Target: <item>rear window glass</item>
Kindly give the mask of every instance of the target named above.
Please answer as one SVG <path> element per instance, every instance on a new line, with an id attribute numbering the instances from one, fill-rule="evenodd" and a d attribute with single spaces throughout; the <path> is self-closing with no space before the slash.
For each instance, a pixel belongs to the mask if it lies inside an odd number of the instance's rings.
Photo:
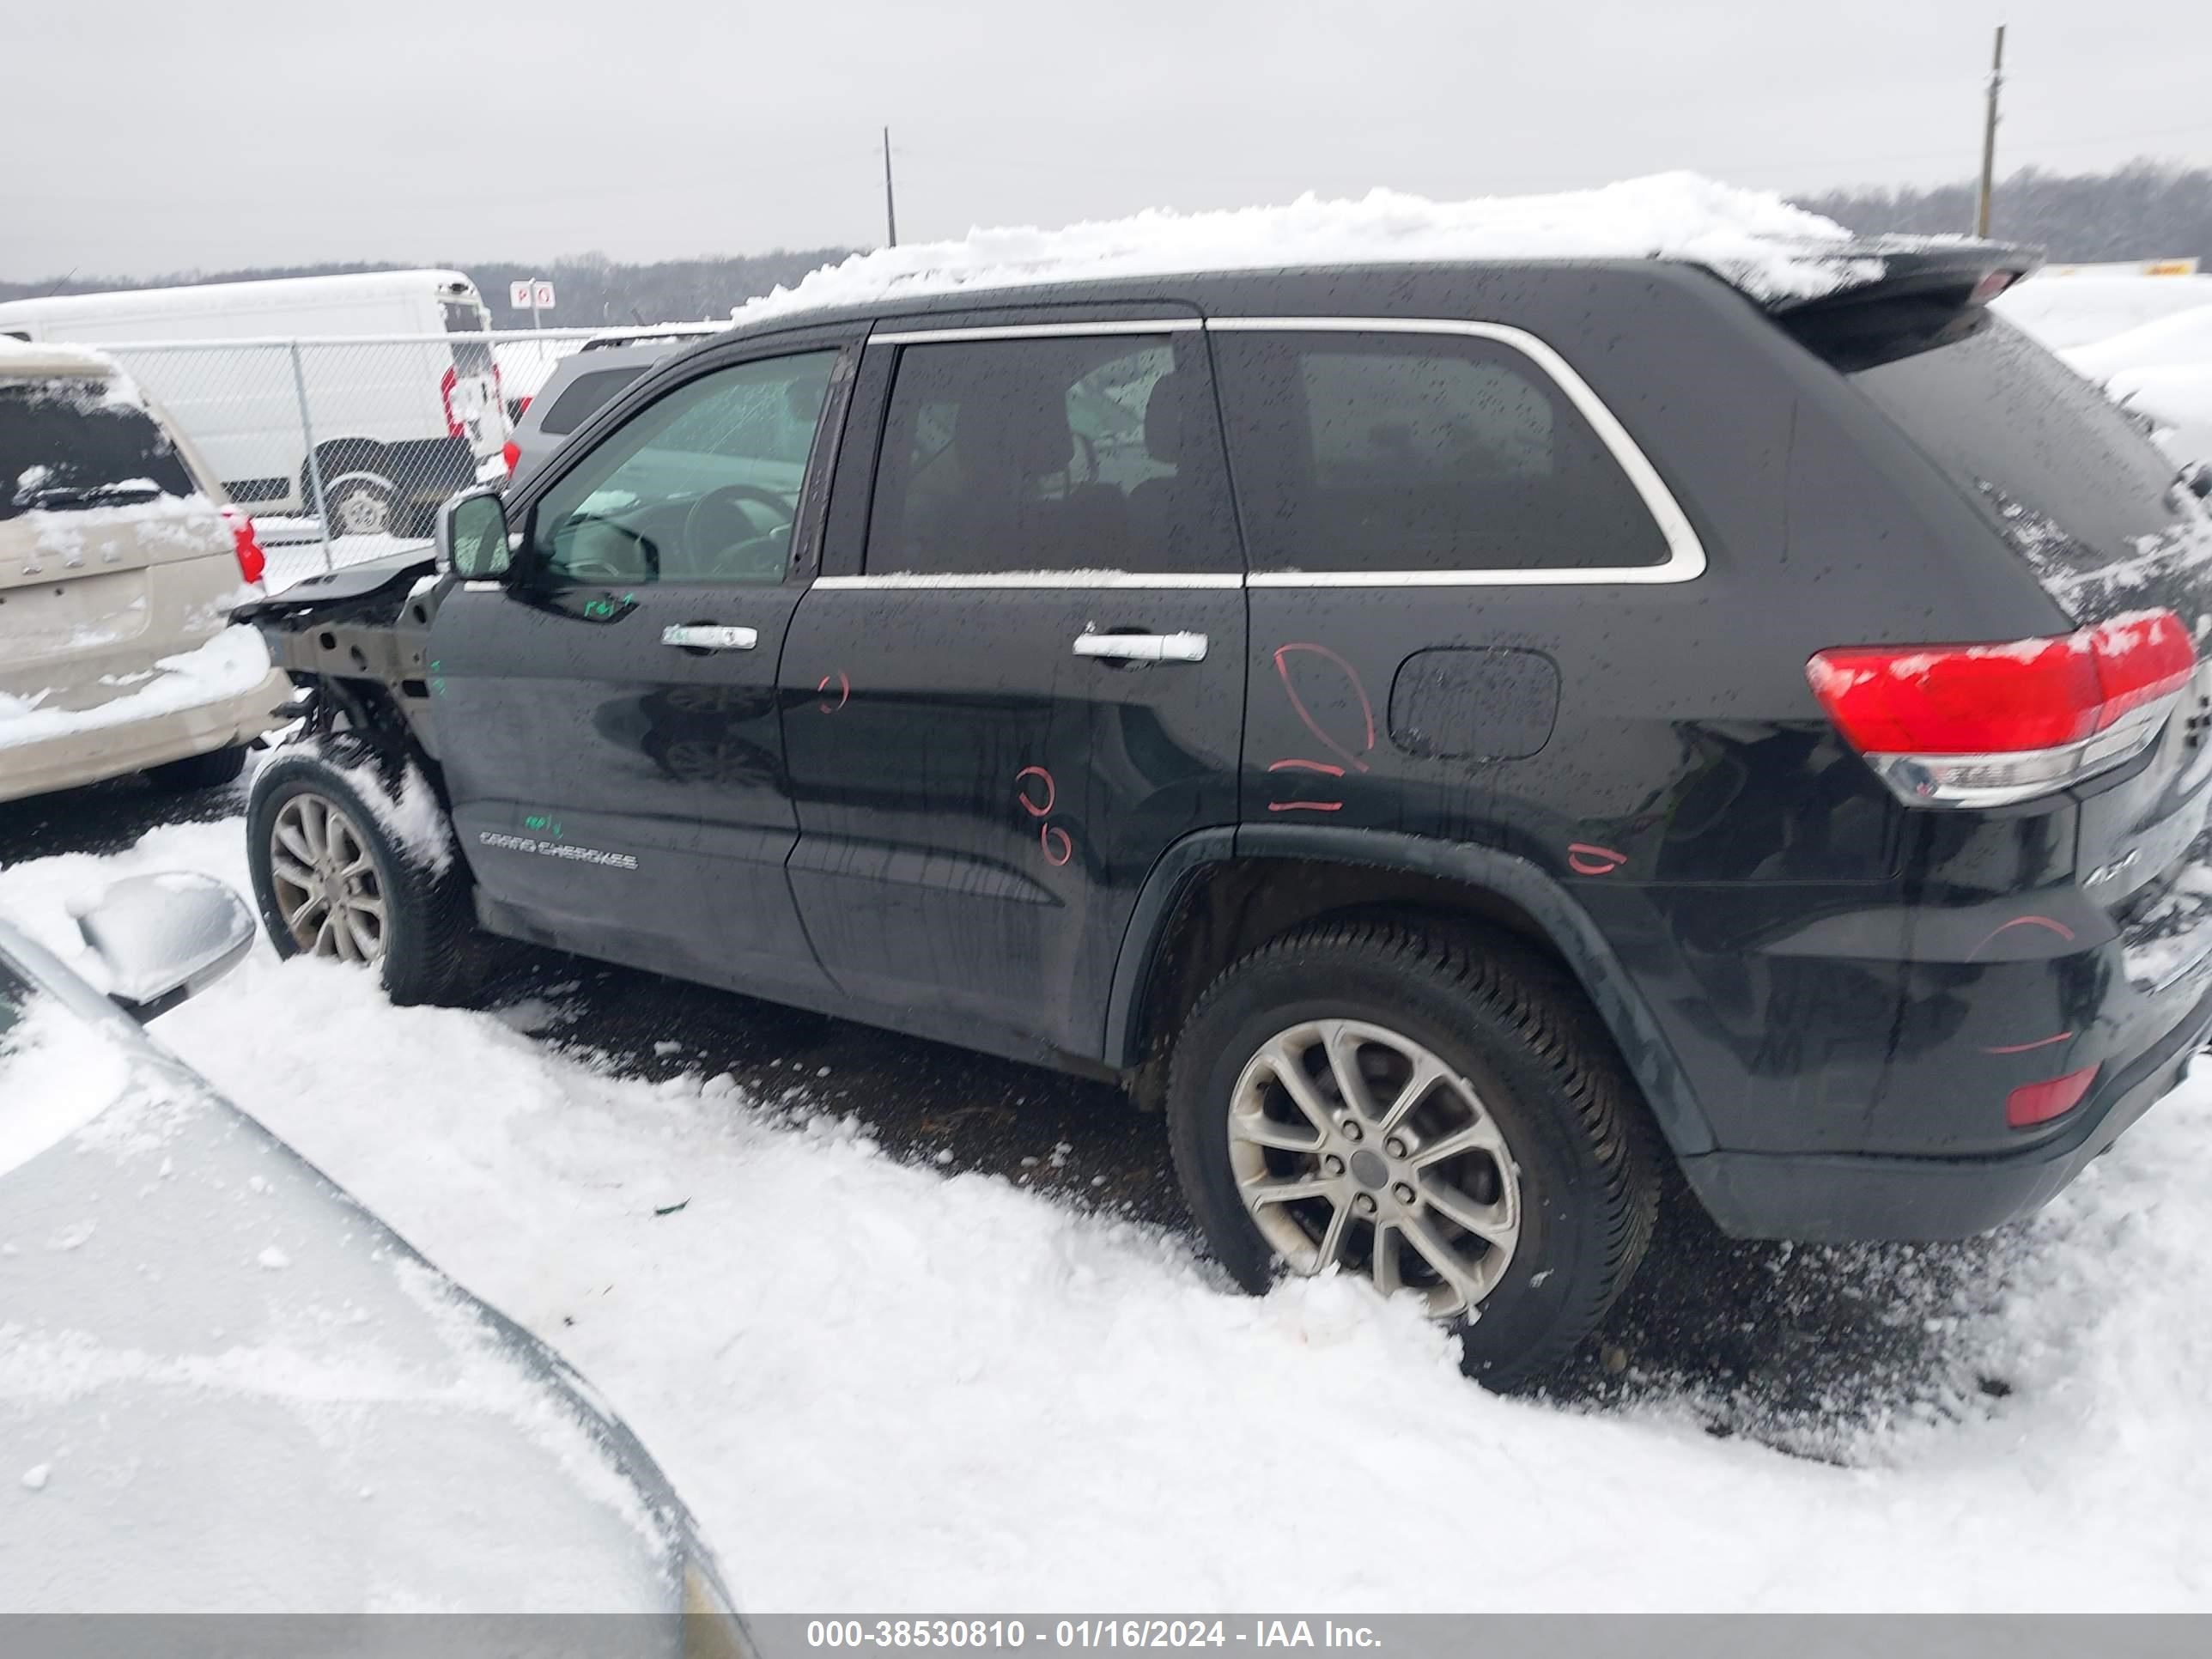
<path id="1" fill-rule="evenodd" d="M 642 368 L 617 368 L 581 374 L 557 394 L 538 423 L 539 430 L 549 435 L 563 436 L 575 430 L 641 374 Z"/>
<path id="2" fill-rule="evenodd" d="M 2070 550 L 2049 538 L 2039 549 L 2091 566 L 2126 555 L 2136 539 L 2166 532 L 2176 516 L 2167 495 L 2177 469 L 2104 393 L 2009 323 L 1992 316 L 1988 325 L 1961 340 L 1857 372 L 1850 379 L 1952 477 L 2009 522 L 2024 515 L 2057 526 L 2076 544 Z"/>
<path id="3" fill-rule="evenodd" d="M 1629 568 L 1662 563 L 1669 552 L 1660 527 L 1611 452 L 1551 376 L 1509 343 L 1455 335 L 1293 331 L 1228 333 L 1217 337 L 1230 439 L 1255 569 L 1322 572 Z"/>
<path id="4" fill-rule="evenodd" d="M 0 386 L 0 520 L 34 510 L 64 511 L 192 495 L 196 487 L 173 442 L 144 408 L 99 380 L 59 380 Z"/>
<path id="5" fill-rule="evenodd" d="M 453 334 L 481 333 L 488 328 L 489 315 L 479 301 L 444 301 L 442 309 L 447 331 Z M 453 348 L 457 374 L 469 377 L 489 376 L 493 371 L 493 356 L 489 343 L 456 342 Z"/>

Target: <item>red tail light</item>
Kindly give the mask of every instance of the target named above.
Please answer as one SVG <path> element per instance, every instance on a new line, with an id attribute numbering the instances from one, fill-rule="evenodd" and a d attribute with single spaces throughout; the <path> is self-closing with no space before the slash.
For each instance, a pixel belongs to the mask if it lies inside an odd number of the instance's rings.
<path id="1" fill-rule="evenodd" d="M 250 584 L 258 584 L 263 580 L 266 562 L 264 552 L 258 544 L 253 522 L 250 516 L 236 507 L 227 505 L 221 508 L 221 514 L 233 537 L 234 552 L 244 580 Z"/>
<path id="2" fill-rule="evenodd" d="M 531 406 L 533 394 L 524 394 L 515 401 L 513 407 L 514 416 L 519 419 Z"/>
<path id="3" fill-rule="evenodd" d="M 2086 1097 L 2100 1068 L 2094 1066 L 2045 1081 L 2022 1085 L 2009 1091 L 2007 1101 L 2007 1122 L 2014 1130 L 2033 1127 L 2058 1117 L 2073 1109 Z"/>
<path id="4" fill-rule="evenodd" d="M 511 438 L 502 446 L 502 456 L 508 472 L 512 474 L 519 461 L 520 452 L 519 443 Z"/>
<path id="5" fill-rule="evenodd" d="M 449 435 L 457 438 L 466 436 L 466 423 L 457 416 L 453 405 L 453 396 L 459 381 L 456 368 L 449 367 L 445 369 L 440 383 L 441 398 Z"/>
<path id="6" fill-rule="evenodd" d="M 2185 624 L 2169 610 L 2132 613 L 2066 635 L 2002 644 L 1836 648 L 1818 653 L 1808 663 L 1808 681 L 1843 737 L 1906 799 L 1917 803 L 1991 805 L 2058 789 L 2125 760 L 2149 744 L 2195 671 L 2196 657 Z"/>

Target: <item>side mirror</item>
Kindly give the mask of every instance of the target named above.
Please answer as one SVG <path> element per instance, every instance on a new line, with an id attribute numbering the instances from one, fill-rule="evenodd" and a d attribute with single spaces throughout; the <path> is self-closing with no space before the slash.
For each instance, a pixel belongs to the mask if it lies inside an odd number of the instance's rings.
<path id="1" fill-rule="evenodd" d="M 503 580 L 509 568 L 511 556 L 504 503 L 495 489 L 486 488 L 457 495 L 443 504 L 439 512 L 434 547 L 438 572 L 458 575 L 464 580 Z"/>
<path id="2" fill-rule="evenodd" d="M 2188 489 L 2199 499 L 2212 498 L 2212 462 L 2200 462 L 2185 471 L 2183 480 Z"/>
<path id="3" fill-rule="evenodd" d="M 107 995 L 126 1013 L 143 1024 L 218 980 L 247 954 L 255 936 L 254 918 L 239 896 L 220 880 L 192 873 L 161 873 L 129 878 L 116 883 L 76 915 L 82 937 L 106 969 Z"/>

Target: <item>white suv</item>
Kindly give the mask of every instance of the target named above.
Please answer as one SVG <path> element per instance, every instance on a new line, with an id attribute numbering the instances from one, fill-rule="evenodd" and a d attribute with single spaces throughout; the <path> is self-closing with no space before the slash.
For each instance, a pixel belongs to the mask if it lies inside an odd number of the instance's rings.
<path id="1" fill-rule="evenodd" d="M 263 561 L 250 519 L 226 501 L 199 462 L 106 357 L 78 348 L 0 341 L 0 801 L 144 771 L 172 787 L 208 787 L 237 777 L 250 740 L 271 726 L 290 689 L 252 629 L 229 624 L 230 609 L 258 594 Z"/>

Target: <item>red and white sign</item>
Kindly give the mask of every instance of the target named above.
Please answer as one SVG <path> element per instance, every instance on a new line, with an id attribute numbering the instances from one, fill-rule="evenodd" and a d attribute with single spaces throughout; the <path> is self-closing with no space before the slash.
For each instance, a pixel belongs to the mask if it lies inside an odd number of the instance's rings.
<path id="1" fill-rule="evenodd" d="M 511 282 L 510 286 L 510 305 L 512 308 L 520 310 L 531 308 L 533 284 L 526 280 Z"/>
<path id="2" fill-rule="evenodd" d="M 510 305 L 513 309 L 539 311 L 555 308 L 556 303 L 555 285 L 548 280 L 520 280 L 510 283 Z"/>
<path id="3" fill-rule="evenodd" d="M 550 282 L 540 281 L 534 283 L 532 304 L 534 309 L 544 310 L 555 308 L 556 300 L 555 287 Z"/>

